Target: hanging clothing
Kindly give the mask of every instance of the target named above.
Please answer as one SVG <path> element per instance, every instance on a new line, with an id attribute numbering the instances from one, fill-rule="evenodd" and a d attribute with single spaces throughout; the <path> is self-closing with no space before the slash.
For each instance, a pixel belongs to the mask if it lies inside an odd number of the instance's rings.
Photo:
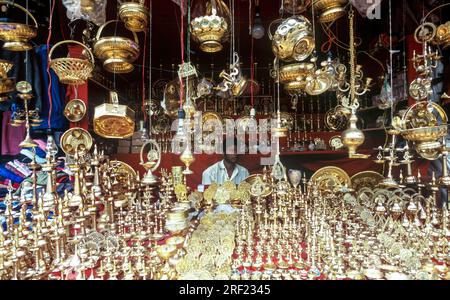
<path id="1" fill-rule="evenodd" d="M 39 72 L 43 74 L 41 87 L 42 93 L 42 108 L 40 117 L 45 120 L 38 126 L 31 129 L 36 130 L 49 129 L 48 122 L 47 122 L 49 114 L 51 114 L 50 125 L 52 129 L 60 129 L 65 130 L 67 127 L 67 122 L 63 113 L 65 100 L 65 89 L 59 82 L 57 75 L 50 68 L 51 80 L 51 103 L 50 105 L 48 94 L 49 79 L 47 73 L 47 57 L 48 53 L 46 45 L 40 45 L 34 49 L 39 63 L 40 68 Z"/>
<path id="2" fill-rule="evenodd" d="M 1 155 L 16 155 L 20 153 L 21 149 L 19 145 L 24 139 L 26 135 L 25 123 L 18 127 L 10 126 L 10 122 L 12 111 L 5 111 L 3 113 L 1 137 L 2 141 L 1 146 Z"/>

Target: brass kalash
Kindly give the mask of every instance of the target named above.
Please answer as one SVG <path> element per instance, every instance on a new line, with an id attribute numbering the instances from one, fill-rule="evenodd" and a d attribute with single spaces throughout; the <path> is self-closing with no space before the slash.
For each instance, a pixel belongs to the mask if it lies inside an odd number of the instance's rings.
<path id="1" fill-rule="evenodd" d="M 132 136 L 135 128 L 135 112 L 126 105 L 119 105 L 118 96 L 116 92 L 112 91 L 110 93 L 110 103 L 105 103 L 100 105 L 95 108 L 94 119 L 94 130 L 96 134 L 105 138 L 116 139 L 124 139 Z"/>
<path id="2" fill-rule="evenodd" d="M 93 51 L 96 57 L 103 61 L 103 67 L 108 71 L 114 73 L 128 73 L 134 70 L 133 62 L 139 57 L 140 49 L 138 38 L 135 32 L 132 32 L 134 40 L 125 37 L 117 36 L 113 36 L 101 37 L 102 33 L 108 25 L 116 23 L 122 23 L 118 20 L 112 20 L 103 24 L 99 29 L 96 36 L 96 42 L 95 40 Z"/>
<path id="3" fill-rule="evenodd" d="M 148 24 L 149 18 L 149 13 L 148 9 L 145 5 L 145 0 L 140 0 L 138 1 L 130 1 L 124 2 L 120 5 L 119 10 L 119 16 L 121 20 L 125 23 L 125 27 L 129 30 L 133 32 L 141 32 L 146 30 Z"/>
<path id="4" fill-rule="evenodd" d="M 195 18 L 191 21 L 190 30 L 193 37 L 200 45 L 200 49 L 204 52 L 211 53 L 220 52 L 223 48 L 222 43 L 225 41 L 229 28 L 228 18 L 230 17 L 230 11 L 226 4 L 221 0 L 212 0 L 205 3 L 199 1 L 198 3 L 193 5 L 194 10 L 197 8 L 204 9 L 205 14 Z"/>
<path id="5" fill-rule="evenodd" d="M 38 24 L 36 20 L 30 12 L 23 7 L 15 3 L 8 1 L 0 1 L 0 4 L 5 4 L 19 9 L 26 13 L 32 20 L 34 22 L 34 26 L 29 25 L 20 23 L 0 22 L 0 40 L 4 41 L 3 48 L 4 50 L 15 51 L 26 51 L 32 49 L 32 47 L 29 43 L 29 40 L 37 36 L 37 32 Z"/>

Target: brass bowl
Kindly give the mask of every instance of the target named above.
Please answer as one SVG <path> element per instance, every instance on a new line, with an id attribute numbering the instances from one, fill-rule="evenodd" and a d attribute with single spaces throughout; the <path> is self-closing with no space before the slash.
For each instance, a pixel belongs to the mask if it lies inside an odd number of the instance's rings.
<path id="1" fill-rule="evenodd" d="M 13 63 L 9 61 L 0 59 L 0 78 L 5 78 L 7 77 L 7 73 L 12 69 L 13 65 Z"/>
<path id="2" fill-rule="evenodd" d="M 301 15 L 288 18 L 282 21 L 272 36 L 269 27 L 268 33 L 269 37 L 272 41 L 272 50 L 276 57 L 287 62 L 296 60 L 297 61 L 303 61 L 314 51 L 315 43 L 312 33 L 312 27 L 310 21 L 305 17 Z M 274 24 L 274 20 L 271 25 Z"/>
<path id="3" fill-rule="evenodd" d="M 441 152 L 442 144 L 438 141 L 435 141 L 431 142 L 426 142 L 418 143 L 414 146 L 418 154 L 423 158 L 429 160 L 435 160 L 439 158 L 441 154 Z"/>
<path id="4" fill-rule="evenodd" d="M 105 27 L 113 22 L 120 22 L 117 20 L 113 20 L 105 23 L 98 30 L 93 50 L 95 56 L 103 61 L 103 67 L 108 71 L 114 73 L 128 73 L 134 70 L 134 66 L 131 64 L 139 57 L 140 49 L 137 36 L 135 32 L 132 32 L 134 39 L 134 41 L 128 38 L 124 37 L 115 36 L 101 37 L 101 33 Z"/>
<path id="5" fill-rule="evenodd" d="M 200 48 L 203 52 L 212 53 L 218 52 L 223 49 L 222 42 L 228 31 L 228 24 L 225 18 L 215 15 L 207 15 L 205 16 L 198 17 L 191 21 L 191 26 L 190 30 L 193 37 L 200 44 Z"/>
<path id="6" fill-rule="evenodd" d="M 145 31 L 148 25 L 149 17 L 149 11 L 141 1 L 139 2 L 123 2 L 119 9 L 119 15 L 120 19 L 124 22 L 126 28 L 133 32 L 140 32 Z"/>
<path id="7" fill-rule="evenodd" d="M 162 245 L 161 245 L 156 248 L 156 251 L 159 257 L 164 260 L 167 260 L 174 255 L 175 255 L 178 249 L 175 245 L 171 245 L 166 244 Z"/>
<path id="8" fill-rule="evenodd" d="M 298 94 L 305 93 L 306 81 L 292 81 L 290 82 L 285 84 L 284 87 L 285 91 L 290 94 Z"/>
<path id="9" fill-rule="evenodd" d="M 439 125 L 441 126 L 436 126 L 416 128 L 402 130 L 401 133 L 404 138 L 409 141 L 421 143 L 428 142 L 433 142 L 447 135 L 447 125 Z"/>
<path id="10" fill-rule="evenodd" d="M 316 0 L 313 4 L 315 8 L 319 14 L 319 22 L 324 23 L 329 23 L 334 21 L 338 19 L 346 14 L 345 7 L 348 1 L 346 0 Z"/>
<path id="11" fill-rule="evenodd" d="M 280 68 L 279 75 L 280 79 L 280 83 L 284 84 L 287 83 L 295 81 L 304 81 L 305 78 L 306 80 L 307 75 L 314 71 L 315 67 L 316 66 L 312 63 L 295 63 L 287 65 L 286 65 Z"/>

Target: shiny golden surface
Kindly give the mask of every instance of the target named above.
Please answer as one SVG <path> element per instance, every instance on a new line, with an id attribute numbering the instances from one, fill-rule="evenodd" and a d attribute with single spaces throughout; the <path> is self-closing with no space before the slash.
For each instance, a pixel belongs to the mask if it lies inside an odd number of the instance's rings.
<path id="1" fill-rule="evenodd" d="M 146 31 L 148 26 L 149 18 L 149 13 L 144 1 L 133 2 L 122 2 L 119 8 L 119 15 L 120 19 L 124 22 L 126 28 L 133 32 L 139 32 Z"/>
<path id="2" fill-rule="evenodd" d="M 77 151 L 79 155 L 83 155 L 89 152 L 93 145 L 93 141 L 92 137 L 89 132 L 81 128 L 71 128 L 64 133 L 61 137 L 60 143 L 61 145 L 61 149 L 68 155 L 74 156 Z"/>
<path id="3" fill-rule="evenodd" d="M 78 99 L 71 99 L 66 105 L 64 111 L 64 116 L 71 122 L 77 122 L 81 121 L 84 117 L 86 113 L 86 106 L 84 102 L 82 100 Z"/>

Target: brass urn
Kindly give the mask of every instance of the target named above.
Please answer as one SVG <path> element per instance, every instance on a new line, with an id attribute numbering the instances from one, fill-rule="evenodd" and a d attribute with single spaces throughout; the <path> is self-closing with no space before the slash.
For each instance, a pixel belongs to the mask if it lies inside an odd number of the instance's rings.
<path id="1" fill-rule="evenodd" d="M 358 119 L 355 113 L 352 113 L 349 120 L 349 128 L 344 131 L 341 135 L 342 139 L 342 143 L 348 148 L 350 157 L 356 154 L 356 152 L 359 146 L 360 146 L 364 143 L 365 139 L 365 135 L 364 134 L 361 130 L 357 128 L 357 124 Z"/>

